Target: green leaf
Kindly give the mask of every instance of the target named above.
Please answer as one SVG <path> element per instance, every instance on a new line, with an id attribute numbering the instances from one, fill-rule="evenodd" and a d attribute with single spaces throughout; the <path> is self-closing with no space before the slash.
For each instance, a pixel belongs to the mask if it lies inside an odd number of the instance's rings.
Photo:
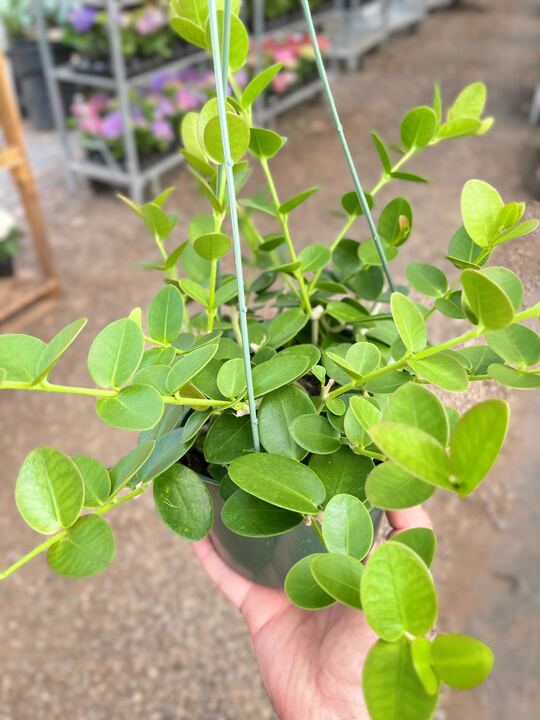
<path id="1" fill-rule="evenodd" d="M 452 392 L 462 392 L 466 390 L 468 386 L 468 379 L 467 374 L 464 368 L 459 362 L 449 355 L 438 354 L 427 358 L 419 360 L 411 360 L 407 362 L 418 376 L 426 380 L 436 386 Z"/>
<path id="2" fill-rule="evenodd" d="M 442 404 L 436 395 L 421 385 L 410 383 L 401 387 L 391 396 L 382 416 L 383 421 L 396 422 L 415 426 L 431 435 L 444 446 L 447 446 L 449 431 L 447 415 Z"/>
<path id="3" fill-rule="evenodd" d="M 233 482 L 243 490 L 260 499 L 282 508 L 296 512 L 310 514 L 316 513 L 319 506 L 325 501 L 325 488 L 315 473 L 306 466 L 294 460 L 277 455 L 257 453 L 250 453 L 234 460 L 229 468 L 229 475 Z"/>
<path id="4" fill-rule="evenodd" d="M 324 417 L 311 413 L 296 417 L 290 424 L 289 429 L 292 437 L 297 444 L 309 452 L 320 454 L 330 454 L 336 452 L 340 446 L 340 434 L 330 424 Z"/>
<path id="5" fill-rule="evenodd" d="M 207 49 L 207 42 L 205 32 L 197 25 L 189 19 L 178 17 L 173 17 L 170 22 L 173 28 L 179 36 L 185 40 L 189 44 L 205 49 Z"/>
<path id="6" fill-rule="evenodd" d="M 253 445 L 249 416 L 237 417 L 230 413 L 222 413 L 210 427 L 204 442 L 204 454 L 208 463 L 219 465 L 224 465 L 231 462 L 245 451 L 252 449 Z"/>
<path id="7" fill-rule="evenodd" d="M 505 365 L 497 364 L 493 364 L 488 367 L 487 375 L 502 385 L 518 389 L 532 389 L 540 387 L 540 375 L 521 372 Z"/>
<path id="8" fill-rule="evenodd" d="M 381 162 L 382 167 L 385 173 L 390 174 L 392 166 L 388 151 L 385 146 L 382 140 L 376 132 L 372 131 L 371 134 L 372 139 Z"/>
<path id="9" fill-rule="evenodd" d="M 113 322 L 101 331 L 92 343 L 88 357 L 88 370 L 95 383 L 102 387 L 120 387 L 129 381 L 137 369 L 141 361 L 144 348 L 144 338 L 141 328 L 132 320 L 125 318 Z"/>
<path id="10" fill-rule="evenodd" d="M 312 559 L 310 567 L 312 575 L 320 587 L 329 595 L 339 602 L 359 610 L 361 609 L 360 594 L 360 583 L 363 570 L 363 565 L 352 557 L 341 554 L 330 553 L 317 555 Z"/>
<path id="11" fill-rule="evenodd" d="M 448 489 L 455 489 L 450 482 L 451 471 L 450 462 L 442 445 L 426 432 L 415 427 L 395 422 L 383 422 L 370 428 L 369 433 L 372 439 L 382 451 L 386 455 L 401 468 L 415 477 L 428 483 Z"/>
<path id="12" fill-rule="evenodd" d="M 391 297 L 391 307 L 392 315 L 400 336 L 404 344 L 409 351 L 414 353 L 419 352 L 425 348 L 427 341 L 425 322 L 423 315 L 414 303 L 404 295 L 395 291 Z"/>
<path id="13" fill-rule="evenodd" d="M 286 139 L 275 132 L 264 128 L 251 128 L 249 144 L 249 149 L 256 157 L 269 159 L 275 156 L 285 144 Z M 275 214 L 275 209 L 272 205 L 272 214 Z"/>
<path id="14" fill-rule="evenodd" d="M 189 279 L 181 279 L 179 282 L 180 287 L 186 295 L 205 307 L 207 307 L 209 303 L 209 295 L 208 290 L 197 283 Z"/>
<path id="15" fill-rule="evenodd" d="M 83 479 L 77 465 L 68 457 L 57 450 L 47 447 L 43 447 L 34 450 L 27 455 L 18 473 L 15 489 L 15 499 L 18 510 L 25 522 L 38 533 L 52 534 L 75 523 L 82 509 L 84 500 L 84 488 Z"/>
<path id="16" fill-rule="evenodd" d="M 363 210 L 356 191 L 351 191 L 344 194 L 341 199 L 341 203 L 342 207 L 349 216 L 359 216 L 363 214 Z M 369 193 L 365 193 L 365 198 L 369 209 L 372 209 L 374 205 L 374 201 L 372 197 Z"/>
<path id="17" fill-rule="evenodd" d="M 465 117 L 470 118 L 480 118 L 484 110 L 486 102 L 487 96 L 486 86 L 481 82 L 475 82 L 465 87 L 459 94 L 452 105 L 448 110 L 447 115 L 448 121 Z"/>
<path id="18" fill-rule="evenodd" d="M 39 339 L 31 336 L 19 334 L 6 334 L 0 336 L 0 368 L 6 371 L 4 382 L 18 382 L 29 383 L 33 381 L 36 376 L 36 370 L 39 359 L 46 347 L 45 343 Z"/>
<path id="19" fill-rule="evenodd" d="M 514 308 L 508 295 L 499 286 L 496 282 L 479 271 L 468 269 L 462 272 L 461 280 L 466 298 L 472 312 L 482 327 L 488 330 L 496 330 L 504 328 L 512 322 L 514 314 Z"/>
<path id="20" fill-rule="evenodd" d="M 472 118 L 463 118 L 459 119 L 448 121 L 441 125 L 437 134 L 437 139 L 445 140 L 470 135 L 477 135 L 482 128 L 482 123 L 480 120 Z"/>
<path id="21" fill-rule="evenodd" d="M 87 323 L 86 317 L 75 321 L 61 330 L 47 345 L 40 356 L 36 365 L 35 372 L 34 384 L 38 383 L 48 376 L 53 367 L 72 344 L 78 336 Z"/>
<path id="22" fill-rule="evenodd" d="M 281 215 L 287 215 L 302 204 L 314 194 L 318 191 L 318 187 L 313 187 L 296 195 L 284 203 L 279 207 L 279 211 Z"/>
<path id="23" fill-rule="evenodd" d="M 274 390 L 291 383 L 306 373 L 310 365 L 309 358 L 302 356 L 288 356 L 280 353 L 273 358 L 256 366 L 253 370 L 253 379 L 255 396 L 265 395 Z"/>
<path id="24" fill-rule="evenodd" d="M 148 203 L 142 207 L 141 216 L 150 234 L 162 241 L 170 235 L 174 229 L 175 223 L 170 215 L 169 215 L 160 207 L 152 203 Z"/>
<path id="25" fill-rule="evenodd" d="M 342 399 L 338 397 L 339 398 L 330 398 L 326 399 L 325 404 L 326 407 L 329 412 L 334 415 L 340 416 L 344 415 L 347 409 L 346 403 Z"/>
<path id="26" fill-rule="evenodd" d="M 291 423 L 298 417 L 311 413 L 315 413 L 315 409 L 308 395 L 298 387 L 288 385 L 266 395 L 261 402 L 258 414 L 259 427 L 261 443 L 267 452 L 282 455 L 293 459 L 300 460 L 306 455 L 306 451 L 295 442 L 289 430 Z"/>
<path id="27" fill-rule="evenodd" d="M 437 615 L 437 599 L 433 579 L 426 565 L 413 550 L 403 544 L 395 542 L 385 542 L 372 553 L 363 572 L 361 583 L 361 600 L 366 620 L 379 637 L 387 641 L 399 640 L 405 632 L 420 636 L 430 631 L 435 623 Z"/>
<path id="28" fill-rule="evenodd" d="M 364 397 L 358 396 L 350 397 L 349 405 L 349 409 L 363 430 L 366 431 L 373 425 L 381 421 L 381 412 L 379 408 L 374 405 L 371 401 Z"/>
<path id="29" fill-rule="evenodd" d="M 159 291 L 153 299 L 149 308 L 147 317 L 148 329 L 150 336 L 154 339 L 164 343 L 169 343 L 174 341 L 177 337 L 181 329 L 184 313 L 184 303 L 182 295 L 176 287 L 172 285 L 167 285 Z"/>
<path id="30" fill-rule="evenodd" d="M 126 455 L 119 460 L 110 470 L 111 488 L 111 494 L 115 495 L 132 480 L 143 466 L 155 448 L 155 444 L 153 440 L 148 440 L 140 443 Z"/>
<path id="31" fill-rule="evenodd" d="M 320 244 L 314 243 L 302 249 L 298 255 L 298 259 L 300 260 L 300 271 L 303 273 L 315 272 L 324 268 L 331 261 L 331 253 L 330 249 Z"/>
<path id="32" fill-rule="evenodd" d="M 433 695 L 439 692 L 440 682 L 431 665 L 431 645 L 430 641 L 423 637 L 416 637 L 411 642 L 411 657 L 415 671 L 425 691 L 429 695 Z"/>
<path id="33" fill-rule="evenodd" d="M 343 324 L 352 324 L 363 321 L 368 317 L 369 313 L 363 308 L 344 301 L 331 301 L 326 304 L 325 312 Z"/>
<path id="34" fill-rule="evenodd" d="M 487 183 L 481 180 L 472 179 L 467 181 L 463 188 L 461 198 L 461 210 L 464 227 L 474 242 L 481 247 L 487 247 L 493 242 L 498 232 L 500 214 L 504 207 L 504 203 L 497 190 Z"/>
<path id="35" fill-rule="evenodd" d="M 429 183 L 428 179 L 420 175 L 407 172 L 396 171 L 391 173 L 391 178 L 399 180 L 420 183 Z"/>
<path id="36" fill-rule="evenodd" d="M 185 427 L 177 428 L 165 433 L 155 440 L 155 444 L 147 456 L 136 471 L 138 480 L 144 483 L 148 482 L 167 470 L 175 463 L 176 463 L 186 454 L 190 447 L 189 439 Z M 207 415 L 207 413 L 199 413 L 202 415 Z"/>
<path id="37" fill-rule="evenodd" d="M 326 491 L 326 500 L 329 501 L 333 497 L 340 494 L 346 494 L 354 496 L 362 501 L 366 499 L 364 487 L 366 478 L 373 467 L 373 462 L 368 458 L 354 454 L 348 447 L 343 446 L 336 452 L 330 455 L 321 455 L 313 454 L 309 461 L 309 468 L 315 472 L 325 487 Z"/>
<path id="38" fill-rule="evenodd" d="M 372 547 L 374 531 L 373 524 L 371 517 L 363 502 L 356 497 L 346 494 L 339 494 L 330 499 L 325 509 L 322 527 L 323 536 L 327 547 L 330 552 L 349 555 L 361 561 Z"/>
<path id="39" fill-rule="evenodd" d="M 502 447 L 507 432 L 509 417 L 509 407 L 506 402 L 496 399 L 491 399 L 480 403 L 474 406 L 465 413 L 457 424 L 450 441 L 450 458 L 451 468 L 457 482 L 457 492 L 463 496 L 468 495 L 485 477 L 493 465 Z"/>
<path id="40" fill-rule="evenodd" d="M 496 238 L 495 243 L 497 245 L 522 237 L 534 232 L 539 227 L 539 220 L 529 220 L 521 223 L 501 234 Z"/>
<path id="41" fill-rule="evenodd" d="M 229 138 L 231 157 L 234 162 L 240 161 L 247 151 L 249 147 L 250 139 L 250 130 L 245 120 L 239 116 L 231 112 L 227 112 L 226 115 Z M 214 115 L 207 123 L 204 130 L 204 143 L 208 153 L 214 161 L 221 164 L 224 163 L 224 158 L 221 134 L 220 120 L 218 115 Z"/>
<path id="42" fill-rule="evenodd" d="M 299 308 L 291 308 L 275 316 L 270 323 L 267 329 L 268 336 L 267 340 L 267 344 L 274 348 L 280 347 L 296 336 L 309 320 L 309 316 Z"/>
<path id="43" fill-rule="evenodd" d="M 493 363 L 502 363 L 502 360 L 495 354 L 491 348 L 486 345 L 475 345 L 463 348 L 458 351 L 461 356 L 465 357 L 470 364 L 470 369 L 469 371 L 471 375 L 482 375 L 486 374 L 489 366 Z M 503 331 L 493 331 L 496 332 L 505 332 Z M 492 332 L 487 335 L 492 335 Z"/>
<path id="44" fill-rule="evenodd" d="M 111 492 L 111 481 L 108 470 L 100 463 L 91 457 L 87 456 L 76 456 L 72 458 L 79 471 L 83 479 L 84 485 L 84 507 L 98 507 L 104 504 Z"/>
<path id="45" fill-rule="evenodd" d="M 258 74 L 254 76 L 245 88 L 240 99 L 240 105 L 245 109 L 249 108 L 253 103 L 271 82 L 276 75 L 280 72 L 283 67 L 282 63 L 277 63 L 266 68 Z"/>
<path id="46" fill-rule="evenodd" d="M 436 547 L 436 538 L 434 533 L 430 528 L 416 527 L 398 533 L 392 536 L 391 541 L 399 542 L 405 544 L 417 554 L 429 568 L 434 558 Z"/>
<path id="47" fill-rule="evenodd" d="M 194 242 L 194 248 L 198 255 L 207 260 L 217 260 L 225 256 L 229 252 L 231 245 L 231 239 L 223 233 L 214 232 L 198 237 Z"/>
<path id="48" fill-rule="evenodd" d="M 350 346 L 345 357 L 346 361 L 354 370 L 356 374 L 362 377 L 374 371 L 379 367 L 381 359 L 380 351 L 374 343 L 366 342 L 359 342 Z"/>
<path id="49" fill-rule="evenodd" d="M 464 319 L 465 316 L 463 312 L 461 300 L 461 291 L 451 293 L 448 298 L 437 298 L 434 303 L 435 308 L 442 314 L 453 319 Z"/>
<path id="50" fill-rule="evenodd" d="M 457 267 L 463 269 L 470 267 L 476 270 L 480 265 L 478 259 L 483 249 L 473 241 L 462 225 L 454 234 L 449 245 L 449 250 L 447 258 Z"/>
<path id="51" fill-rule="evenodd" d="M 236 490 L 226 501 L 222 509 L 222 519 L 225 526 L 238 535 L 249 537 L 268 537 L 278 535 L 288 531 L 302 523 L 303 518 L 301 514 L 294 513 L 263 501 L 241 490 Z"/>
<path id="52" fill-rule="evenodd" d="M 378 266 L 382 265 L 382 260 L 381 262 L 379 251 L 373 239 L 362 242 L 358 249 L 358 257 L 364 265 L 374 265 Z M 381 244 L 386 260 L 391 261 L 397 256 L 398 252 L 396 248 L 382 240 Z"/>
<path id="53" fill-rule="evenodd" d="M 520 278 L 512 271 L 504 267 L 489 266 L 482 269 L 482 273 L 495 283 L 509 298 L 513 306 L 515 311 L 519 310 L 523 302 L 524 288 Z"/>
<path id="54" fill-rule="evenodd" d="M 105 520 L 97 515 L 91 514 L 80 518 L 74 525 L 67 530 L 67 536 L 57 542 L 49 548 L 47 558 L 49 566 L 56 572 L 63 576 L 79 578 L 89 577 L 97 574 L 107 568 L 112 561 L 115 551 L 115 538 L 112 530 Z"/>
<path id="55" fill-rule="evenodd" d="M 160 419 L 163 413 L 164 404 L 160 394 L 152 387 L 148 385 L 131 385 L 121 390 L 115 397 L 107 398 L 99 398 L 96 404 L 96 412 L 102 420 L 113 427 L 129 430 L 145 430 L 154 427 Z"/>
<path id="56" fill-rule="evenodd" d="M 167 395 L 168 393 L 166 381 L 170 370 L 170 367 L 166 365 L 162 366 L 157 365 L 153 365 L 138 370 L 133 379 L 133 384 L 138 384 L 149 385 L 153 387 L 162 395 Z"/>
<path id="57" fill-rule="evenodd" d="M 406 241 L 410 234 L 413 220 L 412 209 L 408 201 L 404 198 L 398 197 L 387 204 L 381 213 L 378 224 L 378 231 L 382 239 L 391 245 L 396 247 L 401 245 Z"/>
<path id="58" fill-rule="evenodd" d="M 534 365 L 540 361 L 540 339 L 539 335 L 525 325 L 519 324 L 513 324 L 504 329 L 490 332 L 485 335 L 486 342 L 491 350 L 506 361 L 513 364 L 529 366 Z"/>
<path id="59" fill-rule="evenodd" d="M 204 482 L 191 469 L 179 464 L 175 464 L 154 480 L 153 487 L 154 502 L 158 513 L 164 523 L 173 533 L 189 540 L 195 541 L 203 539 L 211 529 L 214 513 L 212 501 Z"/>
<path id="60" fill-rule="evenodd" d="M 234 73 L 241 69 L 246 62 L 249 50 L 249 37 L 246 29 L 243 23 L 236 14 L 231 13 L 230 22 L 230 45 L 229 64 L 230 70 Z M 223 47 L 224 15 L 224 10 L 217 10 L 217 18 L 219 33 L 219 46 Z M 210 23 L 208 19 L 206 26 L 206 44 L 208 48 L 212 48 L 210 30 Z"/>
<path id="61" fill-rule="evenodd" d="M 390 462 L 385 462 L 376 466 L 367 477 L 365 488 L 367 498 L 373 506 L 386 510 L 398 510 L 416 506 L 424 502 L 431 497 L 436 488 L 418 479 Z"/>
<path id="62" fill-rule="evenodd" d="M 245 392 L 247 385 L 243 359 L 238 358 L 234 358 L 225 362 L 220 369 L 217 376 L 217 384 L 220 391 L 226 398 L 236 398 L 240 396 Z"/>
<path id="63" fill-rule="evenodd" d="M 303 558 L 294 565 L 289 571 L 285 579 L 284 588 L 286 593 L 291 601 L 298 607 L 309 610 L 314 610 L 334 604 L 335 600 L 333 597 L 324 591 L 314 578 L 311 569 L 311 562 L 322 555 L 316 554 L 312 554 Z"/>
<path id="64" fill-rule="evenodd" d="M 181 357 L 172 367 L 167 378 L 167 385 L 169 393 L 173 394 L 177 392 L 201 371 L 212 359 L 216 353 L 218 348 L 218 343 L 212 343 L 198 348 Z"/>
<path id="65" fill-rule="evenodd" d="M 384 275 L 380 266 L 365 266 L 348 280 L 348 284 L 359 297 L 371 300 L 376 300 L 382 292 L 384 285 Z"/>
<path id="66" fill-rule="evenodd" d="M 422 148 L 428 145 L 435 135 L 437 131 L 437 118 L 433 109 L 426 106 L 420 106 L 413 109 L 406 114 L 401 123 L 400 132 L 401 141 L 404 147 L 408 150 L 414 148 Z"/>
<path id="67" fill-rule="evenodd" d="M 388 720 L 393 717 L 402 720 L 430 720 L 437 705 L 438 696 L 427 694 L 417 675 L 412 660 L 410 643 L 404 638 L 397 642 L 389 643 L 380 640 L 373 646 L 367 657 L 363 673 L 363 686 L 366 703 L 371 720 Z"/>
<path id="68" fill-rule="evenodd" d="M 412 377 L 409 373 L 397 371 L 389 371 L 385 375 L 370 381 L 365 385 L 368 392 L 375 394 L 388 394 L 393 392 L 402 385 L 411 381 Z"/>
<path id="69" fill-rule="evenodd" d="M 454 689 L 463 690 L 471 689 L 484 682 L 490 674 L 494 659 L 492 651 L 484 643 L 473 637 L 465 635 L 441 634 L 436 637 L 431 646 L 431 660 L 433 668 L 441 680 Z"/>
<path id="70" fill-rule="evenodd" d="M 443 272 L 436 267 L 432 265 L 424 263 L 409 263 L 406 268 L 406 272 L 407 278 L 412 286 L 421 293 L 429 297 L 440 297 L 446 293 L 448 289 L 448 282 L 446 277 Z"/>

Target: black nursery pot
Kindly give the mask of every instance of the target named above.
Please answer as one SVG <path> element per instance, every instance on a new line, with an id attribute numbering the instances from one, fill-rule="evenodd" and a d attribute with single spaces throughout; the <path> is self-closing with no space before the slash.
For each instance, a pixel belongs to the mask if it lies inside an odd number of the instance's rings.
<path id="1" fill-rule="evenodd" d="M 17 85 L 19 89 L 21 103 L 34 129 L 39 130 L 49 130 L 53 128 L 53 121 L 46 83 L 37 42 L 32 40 L 13 38 L 10 44 L 13 67 Z"/>
<path id="2" fill-rule="evenodd" d="M 222 522 L 221 515 L 223 501 L 219 493 L 219 487 L 214 480 L 201 475 L 205 480 L 214 504 L 215 514 L 214 523 L 210 538 L 218 554 L 233 569 L 246 578 L 266 587 L 275 588 L 282 588 L 287 573 L 296 562 L 308 555 L 325 551 L 319 539 L 311 527 L 301 525 L 290 531 L 281 535 L 265 538 L 251 538 L 239 536 L 228 529 Z M 380 510 L 372 510 L 371 514 L 376 531 L 380 523 L 381 515 Z"/>
<path id="3" fill-rule="evenodd" d="M 10 277 L 14 276 L 14 261 L 12 255 L 6 256 L 0 256 L 0 277 Z"/>

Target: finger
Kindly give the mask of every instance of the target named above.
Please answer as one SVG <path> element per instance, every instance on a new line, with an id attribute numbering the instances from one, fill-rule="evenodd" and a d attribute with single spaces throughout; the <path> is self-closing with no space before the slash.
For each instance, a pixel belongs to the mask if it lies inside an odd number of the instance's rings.
<path id="1" fill-rule="evenodd" d="M 388 536 L 390 537 L 399 532 L 409 529 L 419 527 L 433 529 L 432 521 L 430 517 L 421 505 L 415 507 L 397 511 L 388 511 L 387 516 L 392 529 Z"/>
<path id="2" fill-rule="evenodd" d="M 237 573 L 228 566 L 218 555 L 210 539 L 208 537 L 199 542 L 192 543 L 191 547 L 193 552 L 207 574 L 231 603 L 240 611 L 246 597 L 253 586 L 253 583 Z"/>

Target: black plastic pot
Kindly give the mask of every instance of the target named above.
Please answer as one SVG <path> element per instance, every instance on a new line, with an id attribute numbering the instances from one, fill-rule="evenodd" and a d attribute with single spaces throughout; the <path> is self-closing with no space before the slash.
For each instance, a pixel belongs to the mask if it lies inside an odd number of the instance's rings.
<path id="1" fill-rule="evenodd" d="M 218 554 L 229 566 L 248 579 L 270 588 L 282 588 L 287 573 L 296 562 L 310 554 L 324 552 L 323 546 L 311 527 L 301 525 L 293 530 L 281 535 L 265 538 L 248 538 L 237 535 L 228 529 L 221 520 L 221 509 L 223 505 L 218 486 L 214 480 L 201 476 L 206 482 L 214 503 L 215 513 L 214 523 L 210 538 Z M 381 513 L 378 509 L 371 512 L 375 530 L 380 525 Z"/>
<path id="2" fill-rule="evenodd" d="M 0 256 L 0 277 L 10 277 L 14 276 L 14 261 L 13 256 L 9 255 L 4 256 Z"/>
<path id="3" fill-rule="evenodd" d="M 12 38 L 10 42 L 12 63 L 23 111 L 29 119 L 34 129 L 39 130 L 49 130 L 53 128 L 53 119 L 38 45 L 36 41 L 17 38 Z"/>

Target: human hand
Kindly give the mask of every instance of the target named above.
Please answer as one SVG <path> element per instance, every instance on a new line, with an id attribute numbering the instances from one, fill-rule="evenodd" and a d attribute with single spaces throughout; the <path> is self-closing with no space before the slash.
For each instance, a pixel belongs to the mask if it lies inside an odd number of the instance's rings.
<path id="1" fill-rule="evenodd" d="M 210 577 L 227 598 L 241 613 L 248 627 L 256 659 L 264 686 L 280 720 L 369 720 L 361 690 L 361 680 L 364 661 L 376 637 L 362 614 L 355 610 L 339 604 L 314 612 L 296 608 L 281 590 L 267 588 L 252 582 L 232 570 L 217 554 L 209 538 L 193 545 L 194 553 Z M 430 518 L 420 506 L 406 510 L 386 513 L 392 529 L 389 536 L 413 527 L 431 527 Z"/>

